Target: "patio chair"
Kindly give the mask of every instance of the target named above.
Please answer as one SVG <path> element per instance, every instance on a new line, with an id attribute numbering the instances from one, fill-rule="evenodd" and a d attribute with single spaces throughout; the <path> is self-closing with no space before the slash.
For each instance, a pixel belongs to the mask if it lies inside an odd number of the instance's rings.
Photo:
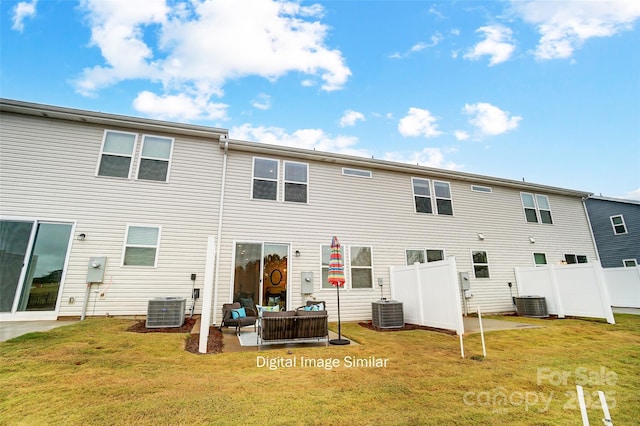
<path id="1" fill-rule="evenodd" d="M 254 327 L 254 331 L 257 331 L 256 327 L 257 313 L 252 308 L 244 307 L 246 315 L 243 317 L 233 318 L 233 311 L 242 308 L 241 304 L 238 302 L 227 304 L 223 304 L 223 315 L 221 324 L 219 328 L 221 332 L 223 327 L 235 327 L 236 335 L 240 335 L 240 328 L 243 327 L 253 325 Z"/>

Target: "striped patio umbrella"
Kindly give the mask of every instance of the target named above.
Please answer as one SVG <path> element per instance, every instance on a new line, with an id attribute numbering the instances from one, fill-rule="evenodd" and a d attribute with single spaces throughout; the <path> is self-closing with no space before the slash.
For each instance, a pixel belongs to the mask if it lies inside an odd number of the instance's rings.
<path id="1" fill-rule="evenodd" d="M 331 250 L 328 273 L 328 282 L 333 286 L 344 287 L 345 282 L 344 267 L 340 244 L 337 237 L 333 235 L 331 246 Z"/>
<path id="2" fill-rule="evenodd" d="M 339 292 L 340 287 L 344 287 L 345 282 L 344 267 L 340 244 L 337 237 L 333 236 L 332 240 L 328 274 L 328 282 L 332 285 L 336 287 L 337 293 L 338 323 L 338 339 L 333 339 L 329 341 L 330 344 L 339 345 L 346 345 L 351 342 L 347 339 L 341 339 L 340 303 Z"/>

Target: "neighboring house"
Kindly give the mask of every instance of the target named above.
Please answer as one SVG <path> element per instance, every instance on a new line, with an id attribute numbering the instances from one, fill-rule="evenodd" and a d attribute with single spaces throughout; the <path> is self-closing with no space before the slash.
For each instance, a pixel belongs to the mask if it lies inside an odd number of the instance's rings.
<path id="1" fill-rule="evenodd" d="M 470 272 L 473 305 L 481 305 L 484 312 L 513 311 L 511 296 L 518 294 L 513 267 L 598 259 L 582 201 L 589 193 L 544 185 L 385 161 L 228 139 L 224 130 L 12 101 L 1 100 L 0 132 L 0 235 L 2 320 L 80 316 L 85 309 L 88 315 L 145 315 L 149 298 L 165 296 L 185 297 L 190 308 L 193 287 L 212 291 L 213 322 L 219 324 L 222 304 L 231 301 L 295 308 L 310 298 L 326 301 L 333 321 L 336 317 L 336 290 L 326 283 L 331 237 L 336 234 L 342 244 L 347 282 L 340 294 L 341 318 L 346 321 L 371 319 L 371 302 L 391 295 L 389 267 L 455 257 L 459 272 Z M 91 260 L 106 257 L 104 283 L 91 285 L 88 299 L 85 295 Z"/>
<path id="2" fill-rule="evenodd" d="M 640 265 L 640 201 L 591 196 L 585 202 L 593 233 L 602 266 L 606 268 L 617 267 L 634 267 Z"/>

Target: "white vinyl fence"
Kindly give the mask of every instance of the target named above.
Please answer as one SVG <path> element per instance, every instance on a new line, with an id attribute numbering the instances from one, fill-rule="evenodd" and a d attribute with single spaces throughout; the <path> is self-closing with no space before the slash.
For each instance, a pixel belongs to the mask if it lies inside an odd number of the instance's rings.
<path id="1" fill-rule="evenodd" d="M 545 297 L 549 314 L 556 314 L 561 318 L 568 316 L 604 318 L 611 324 L 615 324 L 605 275 L 599 261 L 585 264 L 549 265 L 533 267 L 515 267 L 515 273 L 520 296 L 541 296 Z"/>
<path id="2" fill-rule="evenodd" d="M 403 303 L 404 320 L 408 323 L 451 330 L 455 330 L 458 335 L 462 335 L 464 331 L 460 293 L 458 283 L 455 257 L 441 261 L 422 264 L 417 263 L 411 266 L 390 267 L 391 282 L 390 283 L 392 299 Z"/>
<path id="3" fill-rule="evenodd" d="M 603 270 L 607 283 L 612 306 L 621 307 L 640 308 L 640 266 L 635 267 L 605 268 Z"/>

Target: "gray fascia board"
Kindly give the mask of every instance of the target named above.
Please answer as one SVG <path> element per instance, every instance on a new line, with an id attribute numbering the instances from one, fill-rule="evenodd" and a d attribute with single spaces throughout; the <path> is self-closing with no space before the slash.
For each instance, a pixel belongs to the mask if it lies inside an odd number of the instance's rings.
<path id="1" fill-rule="evenodd" d="M 185 135 L 209 139 L 219 140 L 220 136 L 229 134 L 226 129 L 195 125 L 170 122 L 105 113 L 82 110 L 0 98 L 0 111 L 2 112 L 45 117 L 54 119 L 58 119 L 116 127 L 134 128 L 146 131 Z"/>
<path id="2" fill-rule="evenodd" d="M 232 150 L 248 152 L 261 155 L 287 156 L 299 159 L 304 159 L 359 167 L 400 172 L 420 176 L 426 176 L 447 179 L 453 179 L 470 183 L 508 187 L 528 192 L 532 191 L 556 194 L 582 198 L 588 198 L 592 193 L 588 192 L 519 181 L 456 171 L 441 169 L 377 159 L 361 157 L 283 146 L 238 140 L 229 140 L 229 149 Z"/>

